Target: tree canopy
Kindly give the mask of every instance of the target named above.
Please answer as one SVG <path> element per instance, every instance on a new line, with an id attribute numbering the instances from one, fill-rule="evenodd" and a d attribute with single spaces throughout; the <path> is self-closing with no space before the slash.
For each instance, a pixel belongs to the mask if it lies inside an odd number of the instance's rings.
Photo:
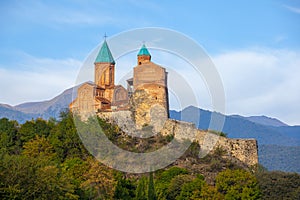
<path id="1" fill-rule="evenodd" d="M 253 174 L 250 169 L 238 168 L 228 161 L 222 162 L 222 150 L 203 159 L 196 158 L 200 146 L 194 142 L 183 157 L 183 161 L 177 162 L 166 168 L 152 173 L 146 173 L 142 175 L 121 173 L 102 164 L 88 153 L 78 136 L 71 113 L 64 112 L 59 121 L 38 119 L 19 124 L 15 121 L 4 118 L 0 120 L 0 199 L 132 199 L 139 200 L 168 199 L 172 200 L 197 199 L 300 199 L 300 175 L 296 174 L 280 172 L 268 172 L 264 170 L 258 170 Z M 117 126 L 111 125 L 104 120 L 98 119 L 105 133 L 112 142 L 129 150 L 151 150 L 151 144 L 155 145 L 154 149 L 169 142 L 173 138 L 161 136 L 151 138 L 147 141 L 138 142 L 133 138 L 125 137 L 126 142 L 122 141 L 122 134 Z M 137 142 L 140 147 L 129 147 L 124 145 L 133 145 Z M 202 174 L 208 170 L 208 175 Z"/>

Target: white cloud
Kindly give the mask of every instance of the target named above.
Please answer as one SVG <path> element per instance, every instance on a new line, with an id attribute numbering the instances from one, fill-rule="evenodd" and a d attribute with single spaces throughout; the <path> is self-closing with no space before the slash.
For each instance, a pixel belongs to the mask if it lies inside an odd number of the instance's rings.
<path id="1" fill-rule="evenodd" d="M 64 24 L 64 25 L 68 24 L 72 25 L 76 24 L 79 25 L 83 24 L 88 25 L 99 25 L 104 24 L 111 23 L 111 19 L 108 14 L 102 11 L 96 13 L 88 7 L 83 5 L 78 5 L 76 8 L 76 3 L 71 6 L 65 6 L 62 4 L 56 4 L 52 2 L 32 1 L 25 2 L 16 2 L 15 7 L 11 12 L 16 16 L 26 19 L 30 20 L 32 22 L 40 23 L 50 25 Z"/>
<path id="2" fill-rule="evenodd" d="M 284 7 L 291 11 L 295 13 L 300 14 L 300 8 L 296 7 L 288 6 L 289 5 L 284 5 Z"/>
<path id="3" fill-rule="evenodd" d="M 21 60 L 17 63 L 14 63 L 10 66 L 0 67 L 0 91 L 1 89 L 0 103 L 5 103 L 9 104 L 14 105 L 25 102 L 45 100 L 50 99 L 54 97 L 66 89 L 73 86 L 78 72 L 79 67 L 81 66 L 81 62 L 77 60 L 71 59 L 58 60 L 46 58 L 37 58 L 27 55 Z"/>
<path id="4" fill-rule="evenodd" d="M 274 40 L 275 43 L 280 43 L 288 39 L 289 38 L 283 35 L 279 35 L 275 37 Z"/>
<path id="5" fill-rule="evenodd" d="M 235 51 L 226 53 L 212 57 L 217 67 L 223 80 L 226 95 L 227 113 L 236 113 L 246 115 L 266 115 L 276 117 L 281 120 L 290 124 L 300 124 L 300 92 L 299 88 L 300 84 L 300 52 L 295 52 L 287 50 L 261 49 L 256 48 L 247 50 Z"/>
<path id="6" fill-rule="evenodd" d="M 27 22 L 40 24 L 52 27 L 59 28 L 66 26 L 97 26 L 112 25 L 118 27 L 126 27 L 130 24 L 132 27 L 135 23 L 136 26 L 149 26 L 148 22 L 143 18 L 135 18 L 132 14 L 135 9 L 137 10 L 141 7 L 146 11 L 158 11 L 156 4 L 149 3 L 138 3 L 134 1 L 80 1 L 64 2 L 58 3 L 51 1 L 48 2 L 36 0 L 26 1 L 27 2 L 18 1 L 13 4 L 14 7 L 10 9 L 10 14 L 15 17 L 26 20 Z"/>

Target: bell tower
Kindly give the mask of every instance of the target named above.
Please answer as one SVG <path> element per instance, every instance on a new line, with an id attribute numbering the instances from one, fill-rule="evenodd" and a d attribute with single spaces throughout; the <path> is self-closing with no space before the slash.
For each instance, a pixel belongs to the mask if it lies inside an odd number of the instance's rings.
<path id="1" fill-rule="evenodd" d="M 110 109 L 111 104 L 113 100 L 113 97 L 115 85 L 114 80 L 115 82 L 115 62 L 111 52 L 108 46 L 106 39 L 105 39 L 94 62 L 95 69 L 94 76 L 94 80 L 96 87 L 95 96 L 101 101 L 101 105 L 100 108 L 103 109 Z"/>
<path id="2" fill-rule="evenodd" d="M 150 125 L 153 126 L 155 131 L 159 131 L 163 127 L 164 123 L 168 118 L 168 101 L 167 78 L 167 74 L 166 69 L 156 64 L 151 61 L 151 56 L 144 43 L 137 55 L 137 66 L 134 67 L 133 74 L 133 80 L 131 81 L 133 86 L 133 92 L 131 100 L 131 106 L 136 125 L 136 128 L 140 129 L 146 125 Z"/>
<path id="3" fill-rule="evenodd" d="M 112 55 L 107 43 L 105 39 L 99 52 L 94 63 L 95 67 L 95 75 L 94 79 L 95 83 L 98 87 L 105 88 L 113 88 L 114 86 L 115 72 L 115 62 Z"/>

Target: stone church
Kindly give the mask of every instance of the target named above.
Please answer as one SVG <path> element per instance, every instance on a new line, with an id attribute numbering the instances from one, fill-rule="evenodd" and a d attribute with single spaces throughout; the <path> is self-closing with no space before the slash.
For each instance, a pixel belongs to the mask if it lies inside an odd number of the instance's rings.
<path id="1" fill-rule="evenodd" d="M 115 70 L 116 64 L 106 40 L 105 39 L 98 53 L 94 63 L 94 82 L 87 82 L 83 84 L 78 88 L 77 97 L 69 106 L 71 111 L 85 119 L 93 113 L 113 112 L 129 110 L 133 113 L 134 120 L 138 128 L 151 123 L 152 118 L 159 117 L 164 119 L 168 119 L 168 101 L 167 78 L 167 74 L 166 69 L 158 65 L 151 61 L 151 56 L 144 43 L 137 55 L 137 64 L 133 69 L 133 77 L 127 80 L 127 86 L 126 90 L 122 85 L 115 85 Z"/>

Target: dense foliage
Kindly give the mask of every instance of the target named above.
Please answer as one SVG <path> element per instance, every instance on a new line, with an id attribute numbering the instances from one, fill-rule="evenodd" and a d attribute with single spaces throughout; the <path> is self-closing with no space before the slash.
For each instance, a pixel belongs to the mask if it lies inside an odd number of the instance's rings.
<path id="1" fill-rule="evenodd" d="M 276 170 L 300 173 L 300 166 L 299 162 L 300 158 L 300 146 L 290 146 L 270 145 L 259 145 L 259 157 L 261 164 L 268 168 L 268 170 L 272 170 L 270 171 Z M 273 164 L 276 163 L 276 165 Z"/>
<path id="2" fill-rule="evenodd" d="M 259 173 L 258 172 L 257 177 L 259 177 L 258 182 L 262 195 L 263 200 L 264 199 L 300 199 L 300 175 L 295 173 L 287 173 L 278 171 L 268 172 L 264 171 Z"/>
<path id="3" fill-rule="evenodd" d="M 201 160 L 197 156 L 200 147 L 194 142 L 183 157 L 184 161 L 154 173 L 140 175 L 134 174 L 125 174 L 109 168 L 95 160 L 86 150 L 77 134 L 72 115 L 68 113 L 62 113 L 59 121 L 52 119 L 47 121 L 40 119 L 28 121 L 22 124 L 4 118 L 0 120 L 0 199 L 133 199 L 137 200 L 168 199 L 172 200 L 195 199 L 278 199 L 299 199 L 300 191 L 300 175 L 275 172 L 258 171 L 255 175 L 246 169 L 238 168 L 230 162 L 222 159 L 223 153 L 222 149 L 217 149 L 214 155 L 210 155 Z M 156 136 L 147 140 L 137 140 L 133 138 L 123 137 L 119 129 L 99 119 L 99 123 L 110 140 L 125 149 L 133 151 L 151 151 L 169 142 L 173 137 Z M 182 166 L 187 163 L 194 167 Z M 196 166 L 201 166 L 199 170 Z"/>

